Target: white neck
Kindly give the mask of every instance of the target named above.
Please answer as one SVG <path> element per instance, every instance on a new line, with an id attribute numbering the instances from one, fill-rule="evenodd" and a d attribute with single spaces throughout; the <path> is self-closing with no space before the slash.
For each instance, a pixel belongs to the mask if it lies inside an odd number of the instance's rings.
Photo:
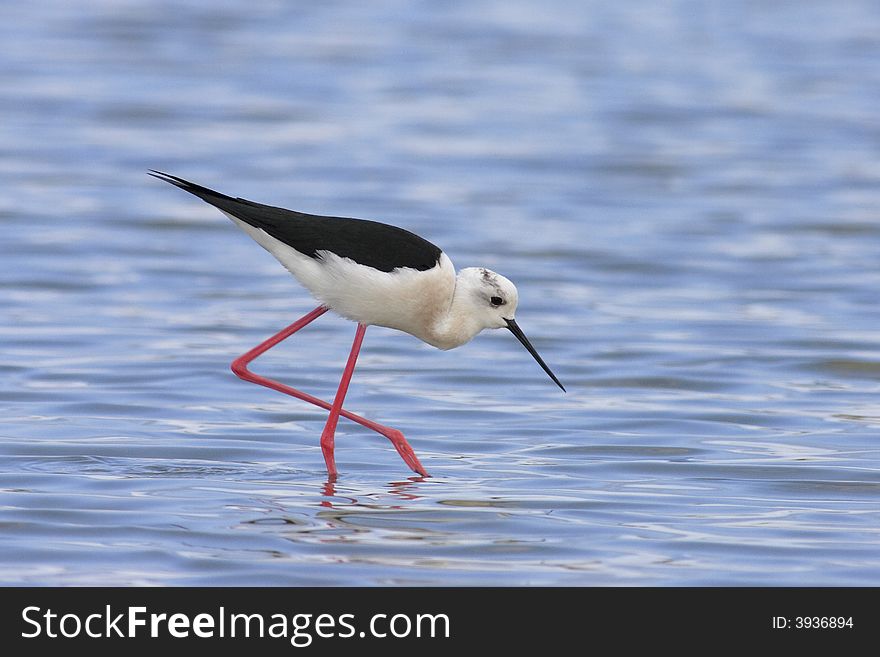
<path id="1" fill-rule="evenodd" d="M 438 314 L 429 331 L 428 342 L 434 346 L 445 350 L 460 346 L 468 342 L 485 328 L 478 315 L 473 312 L 473 300 L 472 291 L 468 281 L 463 279 L 460 272 L 456 278 L 456 282 L 451 301 L 446 311 Z"/>

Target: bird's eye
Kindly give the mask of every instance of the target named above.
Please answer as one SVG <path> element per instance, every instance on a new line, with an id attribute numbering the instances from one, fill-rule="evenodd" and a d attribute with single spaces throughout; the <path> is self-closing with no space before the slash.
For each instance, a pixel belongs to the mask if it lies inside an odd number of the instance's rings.
<path id="1" fill-rule="evenodd" d="M 499 306 L 504 305 L 505 301 L 500 297 L 496 296 L 494 296 L 490 298 L 490 303 L 494 306 Z"/>

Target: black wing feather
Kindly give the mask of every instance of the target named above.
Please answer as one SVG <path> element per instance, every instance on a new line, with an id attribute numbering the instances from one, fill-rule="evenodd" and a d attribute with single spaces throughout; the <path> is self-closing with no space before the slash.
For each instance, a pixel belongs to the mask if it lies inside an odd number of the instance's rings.
<path id="1" fill-rule="evenodd" d="M 148 173 L 193 194 L 206 202 L 267 233 L 302 253 L 316 259 L 320 258 L 319 251 L 328 251 L 381 271 L 390 272 L 397 268 L 406 267 L 426 271 L 436 265 L 442 252 L 437 246 L 410 232 L 394 226 L 368 220 L 308 214 L 231 197 L 172 175 L 152 170 Z"/>

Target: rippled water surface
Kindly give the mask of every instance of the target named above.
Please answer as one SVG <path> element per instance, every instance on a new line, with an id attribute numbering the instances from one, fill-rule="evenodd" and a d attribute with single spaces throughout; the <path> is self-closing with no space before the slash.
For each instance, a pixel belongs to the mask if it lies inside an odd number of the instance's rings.
<path id="1" fill-rule="evenodd" d="M 7 584 L 629 585 L 880 585 L 880 10 L 875 2 L 264 2 L 51 2 L 6 4 L 0 36 L 0 582 Z M 507 332 L 488 332 L 460 349 L 441 353 L 404 334 L 371 327 L 346 406 L 403 430 L 433 477 L 413 477 L 385 439 L 344 421 L 336 440 L 340 481 L 328 484 L 318 443 L 325 412 L 233 377 L 230 360 L 315 306 L 287 272 L 216 210 L 144 174 L 148 167 L 165 170 L 244 197 L 308 211 L 379 219 L 411 229 L 443 247 L 458 266 L 483 265 L 503 272 L 520 287 L 518 321 L 569 390 L 562 394 Z M 254 363 L 254 370 L 330 399 L 348 352 L 355 325 L 329 315 Z"/>

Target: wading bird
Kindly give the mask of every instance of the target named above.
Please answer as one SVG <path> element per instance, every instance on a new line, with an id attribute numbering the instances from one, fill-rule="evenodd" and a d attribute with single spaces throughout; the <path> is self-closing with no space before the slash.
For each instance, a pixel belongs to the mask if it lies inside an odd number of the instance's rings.
<path id="1" fill-rule="evenodd" d="M 401 330 L 439 349 L 448 350 L 467 343 L 484 329 L 508 328 L 556 384 L 565 390 L 518 326 L 514 317 L 518 302 L 517 288 L 506 278 L 485 268 L 464 268 L 457 275 L 450 259 L 437 246 L 404 229 L 368 220 L 312 215 L 234 198 L 166 173 L 151 170 L 149 174 L 187 191 L 220 210 L 278 260 L 322 305 L 233 361 L 232 370 L 239 378 L 274 389 L 330 411 L 320 442 L 329 477 L 335 480 L 334 437 L 340 415 L 388 437 L 410 469 L 423 476 L 428 474 L 401 432 L 346 411 L 343 404 L 367 326 L 374 325 Z M 252 373 L 247 366 L 251 361 L 330 310 L 358 324 L 350 354 L 332 404 L 276 381 Z"/>

